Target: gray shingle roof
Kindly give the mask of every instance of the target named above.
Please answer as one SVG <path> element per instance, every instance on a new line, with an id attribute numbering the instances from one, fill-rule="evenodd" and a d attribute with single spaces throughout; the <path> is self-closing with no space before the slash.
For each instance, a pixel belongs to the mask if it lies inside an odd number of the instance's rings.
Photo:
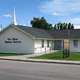
<path id="1" fill-rule="evenodd" d="M 80 38 L 80 29 L 75 29 L 71 30 L 56 30 L 50 31 L 50 35 L 51 34 L 53 38 Z"/>
<path id="2" fill-rule="evenodd" d="M 17 25 L 16 27 L 20 28 L 21 29 L 35 37 L 40 38 L 50 38 L 51 40 L 52 36 L 48 33 L 48 31 L 41 29 L 29 27 L 25 26 Z"/>
<path id="3" fill-rule="evenodd" d="M 70 33 L 70 38 L 80 38 L 80 29 L 73 29 L 75 30 L 71 30 Z"/>
<path id="4" fill-rule="evenodd" d="M 68 38 L 69 37 L 68 32 L 70 31 L 66 30 L 52 30 L 54 31 L 50 31 L 50 35 L 51 34 L 53 38 Z"/>
<path id="5" fill-rule="evenodd" d="M 75 38 L 80 38 L 80 29 L 66 30 L 55 30 L 49 31 L 41 29 L 29 27 L 27 26 L 18 25 L 14 26 L 17 27 L 26 32 L 37 38 L 44 38 L 53 39 L 51 38 L 57 39 L 68 38 L 72 38 L 77 39 Z M 11 25 L 10 26 L 11 28 Z"/>

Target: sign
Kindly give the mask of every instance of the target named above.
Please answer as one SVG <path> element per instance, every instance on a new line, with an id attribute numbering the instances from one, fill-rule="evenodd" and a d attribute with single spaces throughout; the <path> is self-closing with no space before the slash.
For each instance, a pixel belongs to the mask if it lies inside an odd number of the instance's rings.
<path id="1" fill-rule="evenodd" d="M 64 49 L 69 49 L 69 39 L 64 39 Z"/>
<path id="2" fill-rule="evenodd" d="M 21 43 L 21 41 L 17 38 L 6 38 L 8 39 L 4 42 L 7 43 Z"/>

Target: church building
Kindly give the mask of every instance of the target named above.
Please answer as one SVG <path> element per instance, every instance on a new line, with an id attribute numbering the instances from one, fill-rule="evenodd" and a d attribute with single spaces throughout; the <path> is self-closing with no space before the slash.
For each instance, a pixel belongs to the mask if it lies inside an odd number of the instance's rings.
<path id="1" fill-rule="evenodd" d="M 12 23 L 7 27 L 0 32 L 0 52 L 5 53 L 27 53 L 25 54 L 30 53 L 44 53 L 57 50 L 63 50 L 64 48 L 68 49 L 72 52 L 80 52 L 80 29 L 66 30 L 55 30 L 49 31 L 41 29 L 29 27 L 27 26 L 17 25 L 15 11 L 14 9 L 14 15 L 12 21 Z"/>

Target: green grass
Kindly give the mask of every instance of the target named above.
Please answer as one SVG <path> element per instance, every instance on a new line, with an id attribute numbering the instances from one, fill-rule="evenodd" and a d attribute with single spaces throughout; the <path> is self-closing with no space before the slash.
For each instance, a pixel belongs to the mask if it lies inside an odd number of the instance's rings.
<path id="1" fill-rule="evenodd" d="M 48 59 L 61 60 L 80 60 L 80 53 L 70 53 L 70 56 L 65 58 L 63 58 L 63 52 L 59 51 L 60 52 L 57 52 L 46 54 L 39 56 L 33 57 L 31 58 L 38 59 Z"/>
<path id="2" fill-rule="evenodd" d="M 0 53 L 0 56 L 16 56 L 23 55 L 25 54 L 21 54 L 13 53 Z"/>

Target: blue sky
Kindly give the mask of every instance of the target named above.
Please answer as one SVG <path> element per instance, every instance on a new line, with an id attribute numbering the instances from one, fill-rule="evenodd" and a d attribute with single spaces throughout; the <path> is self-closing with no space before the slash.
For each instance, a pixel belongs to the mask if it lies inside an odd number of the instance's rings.
<path id="1" fill-rule="evenodd" d="M 70 22 L 74 24 L 80 24 L 80 0 L 0 0 L 0 24 L 3 24 L 1 25 L 6 26 L 10 24 L 11 20 L 11 15 L 13 12 L 14 7 L 16 10 L 17 23 L 19 24 L 26 25 L 30 25 L 30 21 L 31 21 L 33 17 L 40 17 L 42 16 L 46 18 L 49 23 L 54 24 L 60 22 Z"/>

